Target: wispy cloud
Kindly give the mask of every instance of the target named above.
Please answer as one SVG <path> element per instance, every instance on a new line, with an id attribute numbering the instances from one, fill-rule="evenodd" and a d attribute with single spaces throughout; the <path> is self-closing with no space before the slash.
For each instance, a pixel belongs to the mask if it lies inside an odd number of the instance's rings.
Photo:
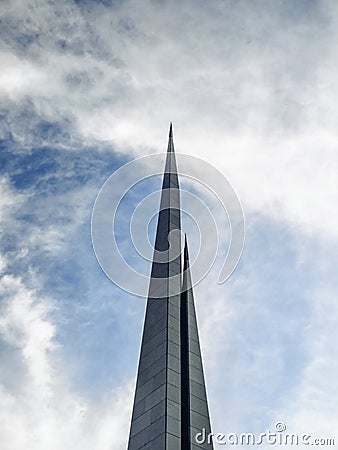
<path id="1" fill-rule="evenodd" d="M 139 154 L 154 149 L 163 149 L 163 128 L 171 120 L 176 121 L 179 150 L 201 156 L 222 167 L 235 185 L 247 207 L 278 216 L 278 220 L 294 220 L 305 226 L 336 235 L 338 218 L 330 205 L 337 200 L 334 183 L 337 164 L 335 155 L 336 91 L 332 77 L 336 69 L 335 44 L 337 12 L 333 2 L 298 2 L 296 9 L 289 1 L 274 5 L 269 2 L 214 2 L 212 6 L 200 4 L 194 8 L 188 1 L 175 6 L 165 2 L 129 2 L 107 5 L 93 2 L 84 6 L 61 2 L 46 5 L 44 1 L 18 2 L 14 11 L 8 7 L 4 20 L 5 41 L 1 87 L 8 100 L 20 105 L 30 99 L 30 108 L 52 121 L 71 120 L 72 126 L 70 133 L 76 132 L 87 139 L 111 140 L 118 149 Z M 11 119 L 11 126 L 15 130 L 21 118 L 17 116 Z"/>
<path id="2" fill-rule="evenodd" d="M 215 432 L 230 433 L 252 432 L 258 434 L 269 429 L 274 430 L 274 424 L 279 421 L 286 423 L 289 432 L 310 434 L 314 437 L 336 437 L 334 422 L 336 418 L 334 405 L 337 393 L 335 344 L 337 340 L 336 325 L 337 309 L 335 302 L 337 286 L 332 277 L 332 265 L 336 260 L 335 249 L 331 249 L 331 243 L 323 243 L 292 229 L 256 218 L 256 227 L 248 232 L 246 248 L 238 269 L 226 286 L 216 287 L 217 271 L 213 271 L 206 282 L 201 284 L 196 290 L 197 303 L 200 321 L 206 371 Z"/>
<path id="3" fill-rule="evenodd" d="M 0 322 L 0 333 L 2 340 L 2 351 L 11 352 L 12 360 L 6 362 L 6 371 L 2 373 L 0 394 L 1 406 L 1 445 L 4 450 L 14 450 L 26 448 L 37 449 L 57 449 L 61 448 L 90 449 L 97 447 L 101 449 L 120 448 L 125 443 L 130 412 L 131 390 L 130 386 L 126 385 L 108 394 L 106 399 L 101 403 L 91 404 L 87 399 L 75 394 L 71 389 L 59 357 L 55 336 L 57 329 L 50 318 L 52 303 L 50 299 L 39 297 L 36 292 L 26 288 L 20 279 L 7 275 L 2 279 L 0 288 L 1 294 L 9 299 L 2 307 L 3 317 Z"/>

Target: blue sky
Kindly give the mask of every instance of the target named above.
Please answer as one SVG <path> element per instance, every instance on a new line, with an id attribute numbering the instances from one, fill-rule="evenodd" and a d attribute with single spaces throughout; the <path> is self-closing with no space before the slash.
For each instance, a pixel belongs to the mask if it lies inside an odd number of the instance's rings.
<path id="1" fill-rule="evenodd" d="M 338 314 L 337 253 L 338 231 L 337 75 L 338 6 L 335 1 L 157 1 L 79 1 L 14 0 L 1 2 L 0 151 L 1 270 L 0 337 L 0 441 L 2 450 L 43 450 L 78 449 L 119 450 L 126 447 L 145 302 L 116 288 L 103 273 L 92 250 L 90 224 L 93 205 L 102 183 L 118 168 L 134 158 L 165 151 L 169 121 L 173 121 L 176 150 L 206 160 L 226 175 L 238 194 L 246 217 L 246 244 L 239 266 L 225 285 L 216 284 L 226 245 L 223 241 L 215 266 L 195 290 L 213 430 L 225 433 L 264 432 L 283 420 L 289 431 L 336 439 L 337 409 Z M 158 177 L 126 198 L 118 223 L 122 226 L 136 201 L 161 185 Z M 196 239 L 193 226 L 186 221 L 192 244 Z M 121 236 L 131 263 L 135 257 Z"/>

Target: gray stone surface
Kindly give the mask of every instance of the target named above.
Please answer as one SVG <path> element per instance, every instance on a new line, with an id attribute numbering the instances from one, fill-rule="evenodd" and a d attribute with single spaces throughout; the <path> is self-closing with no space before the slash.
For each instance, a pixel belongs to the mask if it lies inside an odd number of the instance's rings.
<path id="1" fill-rule="evenodd" d="M 180 195 L 172 133 L 170 128 L 168 148 L 162 187 L 162 192 L 149 290 L 133 409 L 129 440 L 128 450 L 213 450 L 212 443 L 197 444 L 194 436 L 203 429 L 210 433 L 210 423 L 194 303 L 191 281 L 187 244 L 184 253 L 184 265 L 182 269 L 181 238 Z M 170 249 L 167 241 L 170 232 Z"/>

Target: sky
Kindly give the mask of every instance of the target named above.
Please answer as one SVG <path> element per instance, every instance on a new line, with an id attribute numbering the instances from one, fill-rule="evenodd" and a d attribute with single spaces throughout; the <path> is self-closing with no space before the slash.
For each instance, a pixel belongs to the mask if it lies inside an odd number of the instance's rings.
<path id="1" fill-rule="evenodd" d="M 206 160 L 220 171 L 237 192 L 245 215 L 246 239 L 242 257 L 232 276 L 221 286 L 217 280 L 229 233 L 219 225 L 220 247 L 214 267 L 194 289 L 212 425 L 214 433 L 263 433 L 283 421 L 288 432 L 337 439 L 338 368 L 338 287 L 336 271 L 338 263 L 338 154 L 337 150 L 338 96 L 338 6 L 335 0 L 194 0 L 100 0 L 2 0 L 1 5 L 0 135 L 1 139 L 0 208 L 1 219 L 0 292 L 0 450 L 118 450 L 126 448 L 142 329 L 145 301 L 118 288 L 104 274 L 95 257 L 91 240 L 91 216 L 95 200 L 107 177 L 134 158 L 166 151 L 169 122 L 173 122 L 176 151 Z M 127 239 L 130 214 L 136 204 L 161 185 L 160 177 L 154 177 L 147 185 L 136 187 L 124 200 L 119 218 L 120 244 L 126 258 L 147 273 L 149 264 L 137 260 Z M 197 228 L 186 218 L 184 231 L 191 232 L 191 251 L 194 255 Z M 151 242 L 155 230 L 153 219 L 148 234 Z M 198 189 L 182 179 L 182 187 Z"/>

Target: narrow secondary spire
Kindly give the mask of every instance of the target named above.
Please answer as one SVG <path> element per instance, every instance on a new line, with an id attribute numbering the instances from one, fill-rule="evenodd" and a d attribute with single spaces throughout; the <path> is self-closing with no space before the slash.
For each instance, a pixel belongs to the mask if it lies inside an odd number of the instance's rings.
<path id="1" fill-rule="evenodd" d="M 188 251 L 187 236 L 185 232 L 185 236 L 184 253 L 184 270 L 187 270 L 189 267 L 189 255 Z"/>
<path id="2" fill-rule="evenodd" d="M 172 124 L 172 122 L 170 122 L 170 124 L 169 137 L 173 137 Z"/>
<path id="3" fill-rule="evenodd" d="M 187 237 L 185 237 L 183 275 L 181 296 L 180 313 L 181 357 L 181 446 L 180 450 L 196 450 L 200 448 L 204 450 L 213 450 L 213 444 L 211 441 L 205 442 L 201 445 L 196 442 L 196 433 L 204 429 L 207 435 L 211 432 L 210 421 L 203 367 L 199 341 L 199 337 L 190 269 Z"/>

